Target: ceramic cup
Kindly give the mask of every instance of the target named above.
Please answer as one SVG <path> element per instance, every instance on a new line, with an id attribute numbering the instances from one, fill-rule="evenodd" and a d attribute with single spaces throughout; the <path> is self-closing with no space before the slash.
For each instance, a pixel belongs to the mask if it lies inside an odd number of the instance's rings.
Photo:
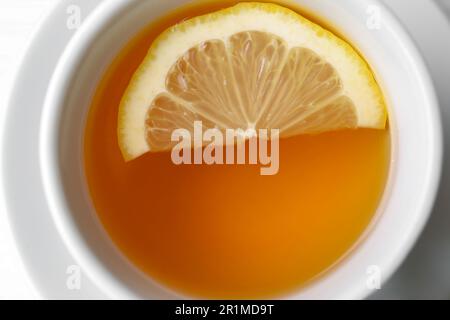
<path id="1" fill-rule="evenodd" d="M 375 276 L 384 283 L 407 255 L 421 232 L 432 209 L 440 178 L 442 157 L 442 142 L 440 116 L 433 86 L 422 58 L 411 39 L 394 16 L 377 0 L 296 0 L 298 5 L 335 26 L 366 58 L 374 70 L 386 97 L 389 107 L 392 142 L 392 161 L 387 187 L 375 219 L 363 237 L 343 259 L 315 281 L 293 294 L 278 298 L 295 299 L 357 299 L 366 297 L 377 288 L 371 277 Z M 42 121 L 40 141 L 40 158 L 45 190 L 55 224 L 68 249 L 87 276 L 109 297 L 121 299 L 132 298 L 164 299 L 189 298 L 160 285 L 134 267 L 113 244 L 100 223 L 88 195 L 82 160 L 83 140 L 87 112 L 94 92 L 103 73 L 120 50 L 133 36 L 157 18 L 188 1 L 184 0 L 109 0 L 104 2 L 84 21 L 62 56 L 49 87 Z"/>

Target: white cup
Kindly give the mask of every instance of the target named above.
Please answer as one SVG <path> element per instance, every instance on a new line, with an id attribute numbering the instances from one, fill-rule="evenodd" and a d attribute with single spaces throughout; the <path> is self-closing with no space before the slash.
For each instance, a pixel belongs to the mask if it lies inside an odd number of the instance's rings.
<path id="1" fill-rule="evenodd" d="M 440 117 L 437 102 L 431 80 L 420 54 L 409 37 L 394 16 L 377 0 L 296 0 L 300 6 L 329 22 L 360 50 L 374 70 L 388 101 L 393 150 L 388 185 L 374 221 L 362 238 L 344 258 L 308 286 L 291 295 L 279 298 L 296 299 L 331 299 L 364 298 L 377 289 L 377 281 L 385 282 L 407 255 L 424 227 L 433 205 L 440 178 L 442 157 L 442 141 Z M 175 298 L 187 298 L 156 283 L 133 266 L 113 244 L 98 220 L 87 192 L 82 159 L 84 130 L 87 112 L 94 92 L 103 73 L 122 47 L 138 32 L 158 17 L 188 1 L 184 0 L 109 0 L 102 3 L 84 22 L 68 46 L 57 67 L 47 95 L 40 140 L 40 158 L 45 190 L 55 223 L 68 249 L 87 275 L 106 294 L 112 298 L 147 298 L 152 299 Z"/>

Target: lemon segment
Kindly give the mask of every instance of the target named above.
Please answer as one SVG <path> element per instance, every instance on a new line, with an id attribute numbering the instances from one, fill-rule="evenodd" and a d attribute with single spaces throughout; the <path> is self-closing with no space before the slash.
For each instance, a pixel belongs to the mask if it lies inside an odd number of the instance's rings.
<path id="1" fill-rule="evenodd" d="M 191 131 L 195 120 L 201 120 L 205 128 L 232 129 L 262 128 L 267 129 L 280 129 L 281 137 L 359 127 L 379 129 L 385 129 L 387 118 L 386 109 L 381 91 L 367 63 L 350 45 L 330 32 L 293 11 L 278 5 L 265 3 L 242 3 L 233 7 L 188 20 L 169 28 L 154 41 L 146 57 L 134 75 L 122 99 L 119 112 L 118 133 L 119 144 L 125 160 L 132 160 L 148 152 L 168 150 L 172 147 L 171 134 L 174 129 L 183 128 Z"/>

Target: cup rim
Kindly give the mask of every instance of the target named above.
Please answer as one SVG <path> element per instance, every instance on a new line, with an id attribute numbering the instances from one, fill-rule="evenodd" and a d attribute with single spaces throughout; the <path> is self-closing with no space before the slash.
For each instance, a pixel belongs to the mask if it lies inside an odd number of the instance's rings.
<path id="1" fill-rule="evenodd" d="M 112 298 L 124 299 L 129 298 L 138 298 L 126 285 L 117 280 L 102 264 L 92 252 L 74 226 L 70 211 L 65 202 L 63 192 L 59 186 L 59 180 L 57 155 L 55 149 L 58 133 L 58 127 L 55 115 L 61 110 L 68 90 L 70 86 L 70 76 L 75 73 L 78 62 L 105 26 L 114 16 L 122 12 L 134 1 L 124 0 L 112 0 L 100 4 L 85 21 L 69 43 L 58 63 L 50 83 L 45 100 L 44 109 L 41 120 L 41 131 L 39 139 L 39 149 L 40 165 L 44 188 L 51 214 L 61 238 L 71 254 L 82 267 L 85 273 L 108 295 Z M 443 157 L 443 133 L 438 101 L 432 80 L 426 67 L 424 60 L 410 36 L 398 20 L 387 7 L 374 0 L 366 0 L 365 2 L 379 6 L 383 11 L 384 19 L 388 20 L 389 25 L 401 39 L 402 45 L 406 47 L 411 58 L 414 62 L 421 79 L 422 94 L 426 99 L 430 107 L 430 126 L 426 129 L 432 138 L 433 146 L 433 152 L 430 156 L 430 171 L 428 175 L 428 188 L 424 187 L 422 207 L 417 210 L 421 213 L 410 232 L 402 241 L 402 248 L 385 258 L 383 267 L 387 276 L 381 281 L 385 283 L 398 267 L 412 248 L 426 224 L 431 213 L 439 186 L 442 169 Z M 348 286 L 346 296 L 359 299 L 365 298 L 368 294 L 362 286 Z"/>

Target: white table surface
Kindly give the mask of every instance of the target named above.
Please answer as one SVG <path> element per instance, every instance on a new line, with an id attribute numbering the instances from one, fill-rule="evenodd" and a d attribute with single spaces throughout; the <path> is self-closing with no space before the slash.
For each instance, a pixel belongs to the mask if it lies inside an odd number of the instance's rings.
<path id="1" fill-rule="evenodd" d="M 4 119 L 3 113 L 5 109 L 7 95 L 12 84 L 12 80 L 16 69 L 24 53 L 28 41 L 36 27 L 39 21 L 58 0 L 0 0 L 0 120 Z M 2 201 L 0 201 L 0 299 L 35 299 L 40 297 L 26 273 L 14 244 L 13 236 L 9 228 L 5 210 Z M 442 7 L 450 15 L 450 0 L 439 0 Z"/>

